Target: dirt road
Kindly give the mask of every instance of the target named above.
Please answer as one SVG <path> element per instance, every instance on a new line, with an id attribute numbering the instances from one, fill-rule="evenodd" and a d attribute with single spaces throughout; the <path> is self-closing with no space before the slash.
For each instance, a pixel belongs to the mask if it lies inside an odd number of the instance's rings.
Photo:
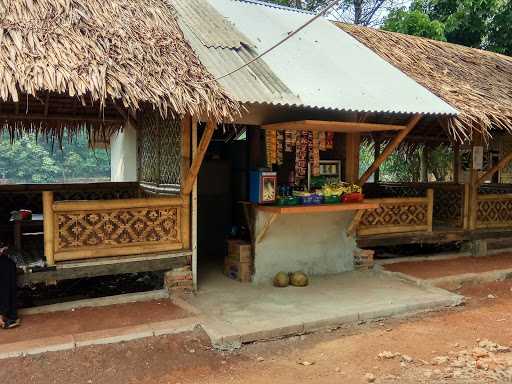
<path id="1" fill-rule="evenodd" d="M 178 336 L 147 339 L 123 344 L 85 348 L 72 352 L 51 353 L 39 356 L 0 361 L 0 383 L 106 384 L 229 383 L 283 384 L 292 383 L 479 383 L 510 382 L 512 375 L 512 353 L 505 347 L 512 346 L 512 281 L 463 288 L 459 292 L 471 298 L 465 307 L 443 312 L 427 314 L 407 319 L 396 319 L 368 324 L 361 324 L 330 331 L 244 346 L 241 350 L 233 352 L 219 352 L 212 350 L 202 330 Z"/>

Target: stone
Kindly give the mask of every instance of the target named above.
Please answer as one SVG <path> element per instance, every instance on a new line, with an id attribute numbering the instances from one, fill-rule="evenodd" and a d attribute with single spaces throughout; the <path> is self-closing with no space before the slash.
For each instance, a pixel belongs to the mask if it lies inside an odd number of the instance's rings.
<path id="1" fill-rule="evenodd" d="M 409 363 L 413 362 L 413 358 L 410 356 L 406 355 L 402 355 L 401 358 L 401 360 L 407 363 Z"/>
<path id="2" fill-rule="evenodd" d="M 379 359 L 391 359 L 395 358 L 395 357 L 400 355 L 399 353 L 395 353 L 388 351 L 384 351 L 378 354 L 378 356 Z"/>
<path id="3" fill-rule="evenodd" d="M 450 359 L 446 356 L 438 356 L 432 359 L 432 364 L 435 365 L 439 365 L 446 364 L 449 360 Z"/>
<path id="4" fill-rule="evenodd" d="M 489 352 L 486 349 L 478 347 L 472 350 L 472 355 L 476 358 L 480 358 L 487 357 L 489 356 Z"/>
<path id="5" fill-rule="evenodd" d="M 376 380 L 376 376 L 374 374 L 370 373 L 366 373 L 364 377 L 367 382 L 370 383 L 374 383 Z"/>
<path id="6" fill-rule="evenodd" d="M 257 357 L 256 361 L 257 360 L 259 362 L 263 362 L 265 359 L 262 357 Z"/>

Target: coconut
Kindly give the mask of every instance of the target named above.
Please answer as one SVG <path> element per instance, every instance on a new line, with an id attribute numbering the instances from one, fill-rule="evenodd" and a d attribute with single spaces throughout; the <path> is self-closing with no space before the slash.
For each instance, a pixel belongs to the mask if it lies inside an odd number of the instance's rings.
<path id="1" fill-rule="evenodd" d="M 273 282 L 274 286 L 279 287 L 286 287 L 289 285 L 290 281 L 290 279 L 288 275 L 284 272 L 278 272 L 275 276 L 273 280 Z"/>
<path id="2" fill-rule="evenodd" d="M 308 285 L 309 283 L 309 279 L 307 275 L 303 272 L 302 271 L 298 271 L 291 274 L 290 275 L 290 284 L 297 287 L 303 287 Z"/>

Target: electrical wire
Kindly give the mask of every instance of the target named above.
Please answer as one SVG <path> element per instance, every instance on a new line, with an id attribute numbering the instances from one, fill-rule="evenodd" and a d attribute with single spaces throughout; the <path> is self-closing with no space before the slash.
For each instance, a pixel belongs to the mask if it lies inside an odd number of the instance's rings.
<path id="1" fill-rule="evenodd" d="M 232 75 L 236 73 L 255 62 L 274 50 L 300 32 L 326 13 L 332 8 L 342 0 L 334 0 L 326 6 L 321 10 L 313 17 L 294 31 L 290 33 L 284 38 L 260 54 L 241 66 L 227 73 L 212 80 L 206 81 L 207 82 L 216 82 Z"/>

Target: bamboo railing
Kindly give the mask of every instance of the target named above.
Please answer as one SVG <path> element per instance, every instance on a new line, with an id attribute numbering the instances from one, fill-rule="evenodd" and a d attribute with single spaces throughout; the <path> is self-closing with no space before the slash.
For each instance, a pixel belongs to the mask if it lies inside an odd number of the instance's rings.
<path id="1" fill-rule="evenodd" d="M 475 228 L 478 229 L 501 228 L 508 228 L 512 227 L 512 193 L 506 194 L 478 194 L 477 199 L 477 204 L 476 211 L 477 209 Z"/>
<path id="2" fill-rule="evenodd" d="M 383 197 L 391 197 L 395 198 L 402 197 L 412 197 L 425 196 L 427 189 L 434 189 L 434 200 L 433 223 L 437 226 L 462 228 L 464 223 L 464 210 L 465 194 L 464 185 L 452 183 L 371 183 L 364 186 L 365 196 L 378 198 Z"/>
<path id="3" fill-rule="evenodd" d="M 432 232 L 434 201 L 434 190 L 428 189 L 425 196 L 415 197 L 407 197 L 367 199 L 368 202 L 374 202 L 379 204 L 378 208 L 366 210 L 363 215 L 359 224 L 358 231 L 358 235 L 363 236 L 378 235 L 427 231 Z"/>
<path id="4" fill-rule="evenodd" d="M 54 193 L 46 190 L 43 194 L 43 202 L 45 255 L 49 266 L 64 261 L 89 259 L 103 257 L 115 257 L 190 249 L 189 218 L 189 201 L 180 197 L 163 197 L 143 199 L 139 198 L 115 200 L 75 201 L 54 201 Z"/>

